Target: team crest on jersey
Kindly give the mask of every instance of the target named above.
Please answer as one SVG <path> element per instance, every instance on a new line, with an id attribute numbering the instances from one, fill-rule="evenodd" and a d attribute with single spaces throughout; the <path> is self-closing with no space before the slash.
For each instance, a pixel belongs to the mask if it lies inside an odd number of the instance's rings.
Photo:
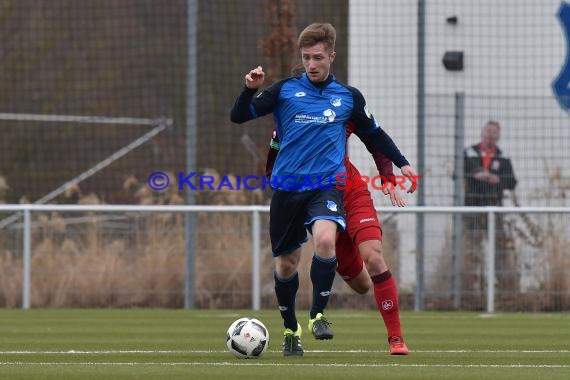
<path id="1" fill-rule="evenodd" d="M 323 115 L 327 118 L 328 122 L 332 122 L 335 120 L 336 114 L 332 109 L 325 109 L 327 110 L 323 111 Z"/>
<path id="2" fill-rule="evenodd" d="M 554 81 L 552 86 L 555 96 L 561 107 L 570 112 L 570 56 L 567 56 L 560 72 Z M 557 16 L 561 25 L 563 28 L 567 46 L 566 49 L 567 54 L 570 54 L 570 5 L 563 1 L 558 12 Z"/>
<path id="3" fill-rule="evenodd" d="M 340 97 L 332 97 L 330 101 L 331 105 L 333 105 L 335 107 L 340 107 L 342 105 L 342 101 Z"/>
<path id="4" fill-rule="evenodd" d="M 327 200 L 327 208 L 332 211 L 335 212 L 339 211 L 338 210 L 337 204 L 333 201 L 329 200 Z"/>

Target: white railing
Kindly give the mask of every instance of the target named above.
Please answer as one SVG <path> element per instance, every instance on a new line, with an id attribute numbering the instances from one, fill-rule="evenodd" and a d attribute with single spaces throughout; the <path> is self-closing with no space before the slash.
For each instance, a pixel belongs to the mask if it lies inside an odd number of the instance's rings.
<path id="1" fill-rule="evenodd" d="M 32 212 L 56 211 L 61 212 L 163 212 L 182 213 L 205 212 L 251 212 L 252 222 L 252 309 L 259 310 L 261 302 L 260 264 L 261 252 L 260 234 L 261 232 L 260 213 L 269 213 L 269 206 L 234 206 L 146 205 L 53 205 L 20 204 L 16 205 L 0 205 L 0 212 L 23 212 L 23 243 L 22 309 L 30 309 L 31 259 L 32 246 L 31 237 Z M 490 313 L 494 313 L 495 293 L 495 226 L 497 213 L 561 213 L 570 214 L 570 207 L 407 207 L 403 208 L 389 207 L 377 207 L 377 212 L 390 213 L 458 214 L 473 213 L 486 213 L 488 217 L 487 230 L 488 242 L 486 258 L 487 304 L 486 310 Z"/>

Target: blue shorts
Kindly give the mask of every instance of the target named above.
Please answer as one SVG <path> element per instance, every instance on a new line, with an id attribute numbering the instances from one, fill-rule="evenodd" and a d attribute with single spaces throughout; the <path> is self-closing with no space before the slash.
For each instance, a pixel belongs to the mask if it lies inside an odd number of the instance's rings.
<path id="1" fill-rule="evenodd" d="M 273 257 L 291 253 L 301 246 L 301 244 L 307 241 L 307 229 L 311 232 L 312 224 L 317 220 L 330 220 L 338 224 L 337 228 L 344 232 L 346 225 L 343 204 L 343 191 L 335 188 L 325 190 L 319 189 L 301 192 L 287 191 L 274 191 L 271 201 L 270 212 L 270 234 Z"/>

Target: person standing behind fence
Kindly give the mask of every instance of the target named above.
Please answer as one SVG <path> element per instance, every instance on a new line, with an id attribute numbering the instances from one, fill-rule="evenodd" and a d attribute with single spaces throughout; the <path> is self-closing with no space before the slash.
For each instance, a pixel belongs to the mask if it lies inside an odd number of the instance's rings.
<path id="1" fill-rule="evenodd" d="M 517 182 L 511 161 L 497 145 L 500 138 L 501 128 L 497 121 L 489 120 L 482 128 L 480 142 L 467 148 L 464 153 L 465 206 L 502 206 L 504 190 L 514 190 Z M 479 214 L 465 214 L 463 227 L 466 240 L 465 244 L 466 252 L 464 263 L 465 271 L 470 274 L 465 277 L 464 287 L 469 291 L 475 290 L 482 287 L 484 265 L 483 242 L 486 236 L 487 222 L 487 216 Z M 504 246 L 505 237 L 502 214 L 498 214 L 496 220 L 496 230 L 497 248 Z M 500 264 L 496 268 L 500 270 Z M 513 272 L 516 268 L 510 268 Z M 503 251 L 498 254 L 505 254 Z"/>
<path id="2" fill-rule="evenodd" d="M 481 134 L 481 141 L 465 150 L 464 160 L 465 186 L 465 206 L 502 206 L 503 190 L 514 190 L 517 183 L 514 173 L 510 158 L 502 153 L 497 144 L 500 138 L 500 134 L 501 130 L 498 122 L 491 120 L 486 123 L 482 129 Z"/>

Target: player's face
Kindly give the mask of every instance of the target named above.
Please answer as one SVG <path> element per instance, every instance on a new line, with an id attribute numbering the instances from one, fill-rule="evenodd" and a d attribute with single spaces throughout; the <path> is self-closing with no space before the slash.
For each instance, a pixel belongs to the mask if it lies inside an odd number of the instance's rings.
<path id="1" fill-rule="evenodd" d="M 334 60 L 336 53 L 329 51 L 325 44 L 321 42 L 311 47 L 302 48 L 301 51 L 302 62 L 309 79 L 313 82 L 321 82 L 327 79 L 330 72 L 331 65 Z"/>

